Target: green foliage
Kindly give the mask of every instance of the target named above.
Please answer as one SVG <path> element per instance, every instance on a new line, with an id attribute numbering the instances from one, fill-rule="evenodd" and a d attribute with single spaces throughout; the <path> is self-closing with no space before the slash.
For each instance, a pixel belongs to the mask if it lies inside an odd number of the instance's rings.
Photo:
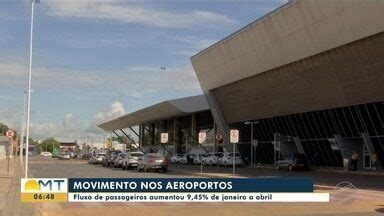
<path id="1" fill-rule="evenodd" d="M 59 148 L 60 144 L 60 143 L 53 138 L 48 138 L 44 140 L 41 143 L 36 146 L 36 149 L 39 154 L 41 152 L 44 151 L 52 152 L 54 148 Z"/>
<path id="2" fill-rule="evenodd" d="M 9 129 L 7 125 L 3 123 L 0 122 L 0 135 L 5 135 L 6 131 Z"/>

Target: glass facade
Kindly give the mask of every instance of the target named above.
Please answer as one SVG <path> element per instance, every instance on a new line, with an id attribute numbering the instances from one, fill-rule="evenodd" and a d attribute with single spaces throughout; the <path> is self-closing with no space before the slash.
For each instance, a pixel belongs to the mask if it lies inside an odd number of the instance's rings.
<path id="1" fill-rule="evenodd" d="M 329 167 L 341 167 L 343 164 L 343 159 L 342 152 L 333 144 L 335 135 L 339 135 L 343 138 L 351 142 L 363 142 L 362 134 L 367 132 L 379 159 L 383 165 L 384 159 L 384 102 L 378 102 L 346 107 L 324 110 L 263 119 L 255 119 L 259 122 L 254 127 L 254 139 L 258 139 L 258 145 L 253 149 L 254 161 L 262 163 L 270 164 L 274 163 L 274 143 L 275 139 L 274 135 L 278 133 L 286 137 L 298 137 L 306 155 L 312 157 L 317 153 L 319 165 Z M 229 125 L 232 128 L 236 128 L 240 130 L 240 139 L 239 150 L 244 157 L 251 157 L 250 148 L 251 126 L 243 123 L 245 122 L 240 122 Z M 286 142 L 294 143 L 294 139 L 287 139 Z"/>
<path id="2" fill-rule="evenodd" d="M 142 139 L 141 145 L 146 146 L 152 146 L 157 147 L 161 146 L 160 139 L 160 134 L 164 132 L 168 132 L 168 138 L 169 138 L 167 146 L 172 147 L 172 151 L 176 153 L 186 153 L 190 149 L 198 146 L 198 133 L 203 130 L 208 131 L 212 130 L 214 123 L 213 118 L 210 111 L 204 111 L 202 112 L 194 113 L 189 115 L 171 118 L 172 119 L 161 120 L 154 122 L 143 124 L 139 127 L 143 128 L 140 130 Z"/>

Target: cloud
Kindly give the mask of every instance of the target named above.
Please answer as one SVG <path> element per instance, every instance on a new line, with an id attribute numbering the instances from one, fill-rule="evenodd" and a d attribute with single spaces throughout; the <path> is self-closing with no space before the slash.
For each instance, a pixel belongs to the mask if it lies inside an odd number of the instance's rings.
<path id="1" fill-rule="evenodd" d="M 207 48 L 217 42 L 219 40 L 215 39 L 200 38 L 193 36 L 182 36 L 180 37 L 172 37 L 168 38 L 182 45 L 182 48 L 171 51 L 173 54 L 186 56 L 189 57 L 206 48 Z"/>
<path id="2" fill-rule="evenodd" d="M 85 133 L 89 135 L 96 136 L 101 134 L 105 132 L 97 126 L 99 124 L 106 121 L 114 119 L 121 116 L 125 114 L 125 109 L 123 104 L 119 101 L 114 101 L 106 108 L 104 110 L 93 115 L 90 125 L 85 129 Z"/>
<path id="3" fill-rule="evenodd" d="M 64 134 L 65 135 L 58 125 L 53 123 L 48 122 L 40 123 L 36 123 L 36 122 L 30 124 L 30 131 L 31 137 L 39 139 L 44 138 L 50 137 L 54 137 L 60 134 Z"/>
<path id="4" fill-rule="evenodd" d="M 74 121 L 74 115 L 72 113 L 69 113 L 65 114 L 65 115 L 63 119 L 63 124 L 64 128 L 68 128 L 72 126 Z"/>
<path id="5" fill-rule="evenodd" d="M 106 93 L 110 94 L 119 95 L 123 94 L 127 97 L 132 96 L 136 98 L 157 92 L 178 91 L 186 91 L 200 93 L 201 89 L 198 81 L 191 65 L 189 64 L 176 67 L 169 67 L 165 70 L 160 70 L 160 66 L 148 65 L 139 65 L 126 68 L 116 69 L 111 71 L 83 70 L 74 70 L 56 67 L 34 67 L 32 80 L 33 84 L 33 88 L 35 92 L 43 90 L 48 91 L 56 90 L 57 91 L 68 90 L 81 93 L 81 95 L 94 94 L 98 94 L 102 95 Z M 27 68 L 25 64 L 23 65 L 22 61 L 0 59 L 0 85 L 4 87 L 25 87 L 27 76 Z M 124 81 L 129 81 L 129 85 L 123 85 Z M 114 73 L 114 77 L 109 75 Z"/>
<path id="6" fill-rule="evenodd" d="M 164 10 L 141 7 L 134 4 L 121 4 L 109 1 L 101 2 L 97 2 L 83 1 L 74 3 L 74 2 L 63 2 L 48 3 L 49 9 L 48 15 L 62 17 L 70 17 L 116 21 L 126 23 L 134 23 L 157 27 L 164 28 L 211 28 L 233 23 L 234 20 L 224 15 L 210 11 L 198 10 L 192 10 L 194 11 L 184 13 Z"/>
<path id="7" fill-rule="evenodd" d="M 125 114 L 125 110 L 123 105 L 122 103 L 118 101 L 113 101 L 115 102 L 111 103 L 109 107 L 105 110 L 101 112 L 96 113 L 93 117 L 92 123 L 93 122 L 97 124 L 98 124 L 102 122 L 110 120 L 121 116 Z"/>
<path id="8" fill-rule="evenodd" d="M 126 48 L 131 46 L 132 42 L 126 39 L 91 39 L 87 38 L 89 39 L 71 40 L 66 42 L 66 43 L 69 47 L 80 48 L 88 48 L 92 49 L 97 48 L 106 48 L 104 47 L 113 48 Z"/>
<path id="9" fill-rule="evenodd" d="M 19 117 L 15 115 L 19 113 L 17 109 L 15 113 L 15 111 L 14 109 L 8 108 L 1 108 L 0 106 L 0 122 L 5 124 L 9 126 L 8 127 L 17 129 L 21 126 L 17 125 L 16 118 Z M 21 117 L 21 110 L 20 112 L 20 119 Z"/>

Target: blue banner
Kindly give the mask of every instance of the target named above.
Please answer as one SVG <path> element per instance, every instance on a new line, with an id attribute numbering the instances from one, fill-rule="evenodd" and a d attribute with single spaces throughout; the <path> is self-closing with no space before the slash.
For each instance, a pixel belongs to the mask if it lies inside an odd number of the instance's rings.
<path id="1" fill-rule="evenodd" d="M 68 192 L 313 192 L 313 183 L 312 178 L 237 178 L 183 178 L 68 178 Z"/>

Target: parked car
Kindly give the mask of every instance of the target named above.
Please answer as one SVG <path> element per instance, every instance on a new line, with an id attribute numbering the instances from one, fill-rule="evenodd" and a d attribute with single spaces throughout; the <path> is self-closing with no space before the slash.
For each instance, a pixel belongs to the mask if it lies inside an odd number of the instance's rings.
<path id="1" fill-rule="evenodd" d="M 112 165 L 114 165 L 114 161 L 118 154 L 122 152 L 118 150 L 113 150 L 115 151 L 111 151 L 107 152 L 106 157 L 105 156 L 102 160 L 102 166 L 104 167 L 108 167 Z"/>
<path id="2" fill-rule="evenodd" d="M 178 163 L 183 164 L 187 164 L 188 160 L 187 159 L 187 155 L 185 154 L 183 154 L 180 158 L 178 162 Z"/>
<path id="3" fill-rule="evenodd" d="M 194 164 L 201 164 L 203 159 L 205 156 L 205 154 L 196 154 L 196 156 L 194 158 Z"/>
<path id="4" fill-rule="evenodd" d="M 175 155 L 173 155 L 170 159 L 172 164 L 173 163 L 180 163 L 181 160 L 184 156 L 184 154 L 177 154 Z"/>
<path id="5" fill-rule="evenodd" d="M 203 159 L 203 164 L 206 165 L 217 165 L 219 161 L 219 158 L 222 157 L 223 154 L 219 152 L 214 152 L 216 153 L 207 153 Z"/>
<path id="6" fill-rule="evenodd" d="M 118 168 L 122 167 L 123 162 L 127 155 L 127 153 L 125 152 L 120 152 L 122 153 L 118 153 L 118 154 L 114 160 L 114 163 L 113 164 L 114 168 Z"/>
<path id="7" fill-rule="evenodd" d="M 194 153 L 190 153 L 186 155 L 186 164 L 195 164 L 195 159 L 197 156 L 198 155 Z"/>
<path id="8" fill-rule="evenodd" d="M 106 153 L 104 152 L 99 152 L 95 157 L 94 164 L 101 164 L 104 157 L 106 157 Z"/>
<path id="9" fill-rule="evenodd" d="M 228 165 L 233 165 L 233 159 L 234 161 L 236 166 L 242 166 L 243 164 L 243 159 L 242 161 L 240 153 L 226 152 L 224 153 L 223 153 L 222 157 L 219 158 L 219 165 L 225 166 L 226 167 Z"/>
<path id="10" fill-rule="evenodd" d="M 157 170 L 155 171 L 161 170 L 165 172 L 169 171 L 168 170 L 168 160 L 162 155 L 158 154 L 154 154 L 150 153 L 151 154 L 145 154 L 143 157 L 138 159 L 138 164 L 137 169 L 139 172 L 142 171 L 146 172 L 150 170 Z"/>
<path id="11" fill-rule="evenodd" d="M 70 160 L 70 155 L 67 153 L 62 153 L 61 155 L 60 153 L 59 160 Z"/>
<path id="12" fill-rule="evenodd" d="M 46 152 L 44 151 L 40 153 L 40 156 L 48 157 L 52 157 L 52 154 L 50 152 Z"/>
<path id="13" fill-rule="evenodd" d="M 140 152 L 128 152 L 124 160 L 123 159 L 122 169 L 125 169 L 136 168 L 138 163 L 138 159 L 143 157 L 144 155 L 144 153 Z"/>
<path id="14" fill-rule="evenodd" d="M 279 160 L 276 163 L 276 168 L 277 170 L 286 169 L 290 171 L 301 169 L 305 170 L 309 170 L 309 165 L 307 157 L 303 154 L 296 154 L 292 155 L 288 155 L 283 158 L 285 159 Z"/>
<path id="15" fill-rule="evenodd" d="M 96 157 L 95 156 L 91 156 L 88 161 L 89 164 L 94 164 L 96 159 Z"/>

